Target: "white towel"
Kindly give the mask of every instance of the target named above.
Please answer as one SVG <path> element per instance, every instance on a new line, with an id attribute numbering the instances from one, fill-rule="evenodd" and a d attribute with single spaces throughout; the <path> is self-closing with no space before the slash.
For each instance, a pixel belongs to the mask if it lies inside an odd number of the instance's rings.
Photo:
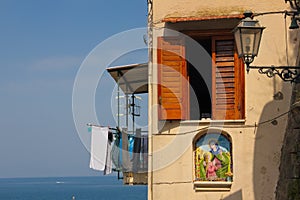
<path id="1" fill-rule="evenodd" d="M 108 127 L 98 127 L 94 126 L 92 127 L 91 138 L 91 147 L 90 168 L 97 170 L 103 171 L 105 167 L 106 157 L 107 152 L 108 132 Z"/>

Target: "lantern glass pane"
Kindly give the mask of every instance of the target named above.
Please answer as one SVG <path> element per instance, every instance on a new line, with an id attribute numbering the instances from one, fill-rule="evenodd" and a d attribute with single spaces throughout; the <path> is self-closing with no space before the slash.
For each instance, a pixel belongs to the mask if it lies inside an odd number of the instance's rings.
<path id="1" fill-rule="evenodd" d="M 241 35 L 243 48 L 244 56 L 252 56 L 253 54 L 254 48 L 253 50 L 254 46 L 254 43 L 255 35 L 253 31 L 251 30 L 253 29 L 242 29 L 242 31 Z"/>
<path id="2" fill-rule="evenodd" d="M 238 55 L 239 57 L 243 57 L 242 45 L 241 41 L 240 30 L 241 29 L 237 28 L 234 34 L 236 44 Z"/>
<path id="3" fill-rule="evenodd" d="M 255 34 L 254 47 L 253 51 L 254 49 L 253 53 L 253 56 L 257 56 L 259 48 L 261 37 L 262 33 L 262 29 L 258 30 Z"/>

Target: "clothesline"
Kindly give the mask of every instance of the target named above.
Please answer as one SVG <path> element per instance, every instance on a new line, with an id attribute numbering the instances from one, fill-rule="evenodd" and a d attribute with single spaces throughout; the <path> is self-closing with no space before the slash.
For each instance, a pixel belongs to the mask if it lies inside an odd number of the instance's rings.
<path id="1" fill-rule="evenodd" d="M 90 168 L 97 170 L 104 171 L 104 175 L 109 174 L 113 171 L 117 171 L 119 173 L 119 171 L 135 171 L 147 171 L 147 158 L 145 158 L 148 152 L 148 137 L 144 136 L 141 136 L 141 129 L 137 129 L 136 134 L 128 134 L 127 131 L 120 131 L 119 127 L 113 128 L 107 126 L 93 125 L 90 123 L 86 125 L 88 125 L 90 130 L 91 136 L 91 149 Z M 110 129 L 117 130 L 115 133 Z M 118 179 L 120 179 L 120 175 L 118 174 Z M 115 135 L 113 138 L 113 133 Z"/>
<path id="2" fill-rule="evenodd" d="M 118 126 L 116 127 L 105 126 L 101 125 L 97 125 L 89 123 L 87 123 L 87 126 L 93 127 L 91 126 L 98 127 L 108 127 L 110 131 L 111 130 L 118 131 L 115 133 L 112 134 L 117 134 L 122 133 L 122 131 Z M 135 135 L 130 133 L 132 132 L 136 132 L 134 131 L 132 131 L 126 130 L 127 135 L 131 136 L 130 135 L 134 136 Z M 148 131 L 142 131 L 142 130 L 139 132 L 144 133 L 148 133 Z"/>
<path id="3" fill-rule="evenodd" d="M 91 126 L 100 127 L 107 127 L 111 130 L 113 130 L 120 131 L 119 127 L 113 128 L 115 127 L 106 126 L 96 125 L 89 123 L 88 122 L 87 126 Z"/>

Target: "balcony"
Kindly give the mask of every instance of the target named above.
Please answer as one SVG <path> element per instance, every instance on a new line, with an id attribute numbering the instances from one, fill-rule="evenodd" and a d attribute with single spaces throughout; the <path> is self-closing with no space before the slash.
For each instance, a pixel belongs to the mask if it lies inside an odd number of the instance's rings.
<path id="1" fill-rule="evenodd" d="M 107 68 L 107 70 L 118 86 L 117 89 L 117 93 L 115 105 L 117 106 L 116 112 L 117 120 L 117 127 L 123 127 L 114 134 L 115 136 L 112 151 L 112 159 L 115 169 L 118 173 L 118 178 L 123 179 L 123 183 L 131 185 L 142 184 L 147 184 L 148 174 L 148 131 L 142 131 L 135 122 L 141 116 L 139 103 L 140 99 L 137 95 L 148 94 L 148 63 L 144 64 L 137 64 L 118 66 Z"/>

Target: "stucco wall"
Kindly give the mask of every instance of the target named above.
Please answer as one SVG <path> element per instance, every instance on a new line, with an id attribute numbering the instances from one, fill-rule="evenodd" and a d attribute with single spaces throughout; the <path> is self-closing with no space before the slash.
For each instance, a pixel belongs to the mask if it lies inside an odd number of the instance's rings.
<path id="1" fill-rule="evenodd" d="M 193 139 L 200 131 L 195 130 L 211 127 L 217 128 L 209 122 L 200 121 L 180 122 L 176 121 L 165 122 L 163 131 L 159 129 L 160 125 L 157 115 L 157 84 L 150 85 L 149 94 L 149 121 L 151 125 L 149 129 L 150 135 L 150 151 L 149 164 L 153 172 L 149 172 L 148 180 L 149 188 L 149 199 L 205 199 L 209 200 L 220 199 L 240 200 L 275 199 L 275 192 L 278 179 L 282 142 L 287 123 L 287 115 L 276 118 L 289 110 L 291 91 L 291 84 L 282 82 L 279 78 L 268 78 L 252 69 L 249 74 L 245 74 L 246 120 L 233 122 L 225 121 L 218 124 L 218 129 L 227 132 L 232 137 L 233 181 L 230 192 L 196 192 L 193 187 L 194 174 Z M 233 14 L 240 13 L 249 9 L 256 13 L 284 10 L 289 7 L 283 0 L 271 1 L 267 0 L 261 1 L 237 1 L 229 0 L 225 1 L 173 0 L 153 1 L 153 18 L 155 27 L 170 27 L 170 25 L 161 22 L 162 18 L 173 16 L 191 16 Z M 289 31 L 286 27 L 283 14 L 275 14 L 271 15 L 264 15 L 256 17 L 265 28 L 258 56 L 252 65 L 287 65 L 285 33 L 287 35 L 289 65 L 295 65 L 299 42 L 294 31 Z M 152 60 L 153 64 L 150 68 L 151 81 L 156 82 L 157 69 L 155 64 L 157 60 L 156 50 L 154 50 Z M 164 34 L 163 30 L 155 29 L 153 35 L 153 47 L 157 47 L 156 38 Z M 180 30 L 189 26 L 189 21 L 179 26 L 175 25 L 175 29 Z M 278 94 L 284 98 L 273 98 Z M 289 27 L 290 20 L 288 17 L 286 23 Z M 275 117 L 277 123 L 271 123 Z M 204 29 L 209 29 L 209 23 Z M 175 134 L 189 132 L 189 134 Z M 210 23 L 219 23 L 214 20 Z"/>
<path id="2" fill-rule="evenodd" d="M 276 0 L 271 2 L 268 0 L 250 0 L 246 1 L 226 0 L 227 1 L 221 0 L 208 1 L 202 0 L 165 0 L 161 1 L 155 0 L 153 2 L 153 13 L 154 11 L 153 20 L 154 22 L 158 22 L 167 17 L 181 17 L 210 16 L 214 16 L 236 14 L 242 14 L 246 10 L 251 10 L 256 13 L 274 11 L 285 10 L 288 8 L 288 4 L 285 4 L 284 0 Z"/>

